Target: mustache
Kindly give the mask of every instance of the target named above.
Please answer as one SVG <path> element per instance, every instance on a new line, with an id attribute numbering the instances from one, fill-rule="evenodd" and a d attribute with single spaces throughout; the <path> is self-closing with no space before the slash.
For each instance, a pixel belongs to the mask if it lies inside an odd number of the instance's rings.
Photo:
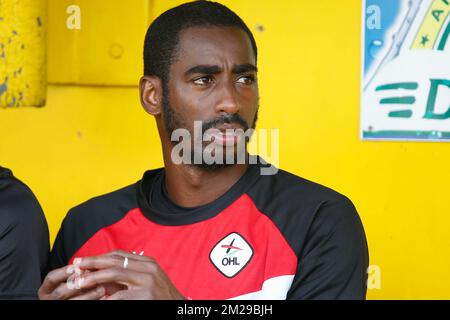
<path id="1" fill-rule="evenodd" d="M 202 127 L 203 129 L 203 133 L 207 130 L 215 127 L 222 124 L 238 124 L 243 127 L 243 130 L 246 131 L 248 130 L 249 126 L 248 124 L 243 118 L 236 114 L 232 114 L 234 115 L 224 115 L 220 117 L 203 123 Z"/>

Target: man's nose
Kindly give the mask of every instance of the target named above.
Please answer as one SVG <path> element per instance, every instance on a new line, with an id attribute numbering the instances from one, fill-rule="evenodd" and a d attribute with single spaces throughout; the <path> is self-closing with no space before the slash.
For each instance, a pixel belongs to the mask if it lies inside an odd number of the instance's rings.
<path id="1" fill-rule="evenodd" d="M 235 114 L 239 112 L 240 108 L 237 98 L 237 92 L 232 84 L 224 84 L 220 90 L 219 99 L 216 105 L 216 112 L 220 114 Z"/>

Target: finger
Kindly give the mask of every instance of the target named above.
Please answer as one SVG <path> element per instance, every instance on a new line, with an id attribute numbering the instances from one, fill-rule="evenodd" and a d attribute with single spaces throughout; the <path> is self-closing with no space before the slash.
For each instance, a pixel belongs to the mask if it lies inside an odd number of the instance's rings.
<path id="1" fill-rule="evenodd" d="M 96 256 L 86 257 L 82 258 L 80 262 L 79 263 L 80 268 L 90 270 L 97 270 L 116 267 L 118 268 L 122 266 L 123 264 L 124 258 L 119 256 L 100 255 L 102 256 Z"/>
<path id="2" fill-rule="evenodd" d="M 121 290 L 112 295 L 105 298 L 107 300 L 154 300 L 154 297 L 150 294 L 148 290 Z"/>
<path id="3" fill-rule="evenodd" d="M 93 270 L 100 270 L 109 268 L 126 269 L 135 271 L 140 272 L 150 272 L 148 273 L 156 272 L 159 266 L 153 260 L 147 259 L 135 259 L 132 255 L 128 256 L 124 256 L 116 254 L 109 254 L 100 256 L 82 258 L 79 264 L 80 268 L 84 269 Z"/>
<path id="4" fill-rule="evenodd" d="M 84 293 L 84 290 L 81 290 L 80 286 L 78 286 L 76 281 L 77 279 L 74 280 L 66 283 L 62 283 L 43 298 L 43 299 L 48 300 L 63 300 L 70 299 L 70 298 Z"/>
<path id="5" fill-rule="evenodd" d="M 152 257 L 148 257 L 148 256 L 134 254 L 121 250 L 115 250 L 111 252 L 106 255 L 117 255 L 119 256 L 131 258 L 136 260 L 145 261 L 155 261 Z"/>
<path id="6" fill-rule="evenodd" d="M 76 296 L 70 299 L 71 300 L 98 300 L 104 297 L 106 292 L 104 287 L 103 286 L 99 286 L 94 289 L 86 292 L 86 293 L 79 295 Z"/>
<path id="7" fill-rule="evenodd" d="M 158 300 L 152 293 L 151 291 L 142 289 L 140 290 L 121 290 L 110 296 L 105 297 L 106 300 Z"/>
<path id="8" fill-rule="evenodd" d="M 127 296 L 129 296 L 129 290 L 120 290 L 122 291 L 118 291 L 112 295 L 109 296 L 104 299 L 106 300 L 131 300 L 131 298 Z"/>
<path id="9" fill-rule="evenodd" d="M 76 282 L 80 275 L 85 274 L 91 272 L 88 270 L 81 270 L 81 268 L 79 272 L 75 272 L 69 276 L 67 280 L 66 279 L 66 283 L 71 284 L 72 284 L 73 282 L 74 286 L 76 286 Z"/>
<path id="10" fill-rule="evenodd" d="M 127 286 L 122 285 L 117 283 L 106 283 L 101 285 L 105 288 L 105 295 L 108 296 L 113 294 L 118 291 L 127 289 Z"/>
<path id="11" fill-rule="evenodd" d="M 39 289 L 38 294 L 40 299 L 45 298 L 45 295 L 49 294 L 57 288 L 69 278 L 76 270 L 73 265 L 69 265 L 64 267 L 54 270 L 48 273 Z"/>
<path id="12" fill-rule="evenodd" d="M 128 268 L 130 268 L 130 262 L 131 264 L 131 269 L 140 272 L 155 272 L 160 268 L 157 262 L 154 258 L 148 256 L 132 254 L 128 252 L 121 250 L 114 250 L 106 255 L 120 257 L 126 258 L 125 257 L 129 258 Z M 147 264 L 142 264 L 134 263 L 133 260 L 136 261 L 147 262 Z M 122 260 L 122 268 L 124 265 L 124 260 Z"/>
<path id="13" fill-rule="evenodd" d="M 117 283 L 129 287 L 139 283 L 141 281 L 145 280 L 149 280 L 150 275 L 142 273 L 127 269 L 119 268 L 109 268 L 96 271 L 80 276 L 78 284 L 79 284 L 80 288 L 86 288 L 100 285 L 110 283 Z"/>

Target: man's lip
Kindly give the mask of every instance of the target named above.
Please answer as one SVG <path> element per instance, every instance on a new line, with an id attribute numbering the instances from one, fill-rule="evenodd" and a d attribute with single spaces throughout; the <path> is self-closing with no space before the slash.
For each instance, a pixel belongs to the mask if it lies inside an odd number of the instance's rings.
<path id="1" fill-rule="evenodd" d="M 241 126 L 237 124 L 222 124 L 213 128 L 224 132 L 227 130 L 234 130 L 243 129 L 242 126 Z"/>
<path id="2" fill-rule="evenodd" d="M 210 136 L 214 138 L 214 143 L 224 146 L 226 145 L 227 146 L 234 145 L 238 142 L 239 138 L 239 136 L 238 135 L 221 133 L 222 134 L 213 134 Z"/>
<path id="3" fill-rule="evenodd" d="M 225 124 L 227 125 L 221 125 L 217 127 L 211 128 L 215 130 L 213 130 L 206 133 L 210 138 L 214 138 L 214 142 L 219 144 L 222 145 L 235 145 L 240 139 L 240 135 L 236 134 L 235 130 L 243 128 L 237 125 Z"/>

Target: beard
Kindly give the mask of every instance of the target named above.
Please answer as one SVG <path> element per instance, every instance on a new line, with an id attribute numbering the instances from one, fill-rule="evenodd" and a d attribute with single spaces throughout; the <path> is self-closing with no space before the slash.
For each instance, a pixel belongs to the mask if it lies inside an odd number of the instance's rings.
<path id="1" fill-rule="evenodd" d="M 163 84 L 163 95 L 162 99 L 163 113 L 163 118 L 166 132 L 169 138 L 172 137 L 172 133 L 177 129 L 183 128 L 189 131 L 192 141 L 194 136 L 193 130 L 188 128 L 186 120 L 182 117 L 170 103 L 169 92 L 167 87 Z M 202 147 L 200 151 L 193 147 L 190 154 L 191 164 L 199 168 L 210 171 L 224 168 L 238 163 L 237 145 L 234 145 L 233 156 L 233 162 L 225 161 L 226 154 L 225 149 L 221 151 L 219 157 L 222 161 L 210 163 L 205 162 L 202 155 L 201 157 L 196 156 L 196 152 L 201 152 L 202 154 L 209 143 L 202 142 Z M 236 114 L 229 115 L 229 114 L 221 116 L 217 118 L 202 122 L 202 129 L 201 136 L 202 138 L 207 130 L 217 128 L 217 126 L 224 124 L 239 124 L 245 133 L 250 128 L 255 129 L 258 116 L 259 104 L 251 126 L 241 117 Z M 251 137 L 245 137 L 245 163 L 247 163 L 247 157 L 246 146 L 250 138 Z M 200 163 L 195 161 L 195 159 L 201 159 Z M 172 144 L 176 144 L 171 138 Z"/>

